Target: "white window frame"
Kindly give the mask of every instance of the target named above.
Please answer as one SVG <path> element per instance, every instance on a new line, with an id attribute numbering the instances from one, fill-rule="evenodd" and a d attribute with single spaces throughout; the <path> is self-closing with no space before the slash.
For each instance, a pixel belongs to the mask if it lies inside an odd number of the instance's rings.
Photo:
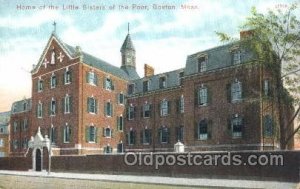
<path id="1" fill-rule="evenodd" d="M 96 141 L 96 127 L 92 125 L 90 126 L 89 126 L 88 130 L 89 128 L 89 143 L 95 143 Z M 93 132 L 94 133 L 91 132 L 92 130 Z"/>
<path id="2" fill-rule="evenodd" d="M 105 89 L 111 91 L 112 89 L 112 79 L 108 77 L 106 77 L 105 80 Z"/>
<path id="3" fill-rule="evenodd" d="M 93 97 L 88 97 L 93 100 L 91 104 L 89 102 L 88 106 L 88 109 L 90 114 L 96 114 L 96 108 L 97 104 L 96 103 L 96 99 Z M 90 108 L 91 105 L 92 108 Z"/>
<path id="4" fill-rule="evenodd" d="M 241 138 L 242 136 L 242 132 L 243 131 L 239 132 L 234 132 L 233 129 L 234 131 L 234 126 L 235 124 L 241 126 L 239 127 L 244 127 L 243 126 L 243 124 L 242 117 L 240 115 L 236 114 L 235 115 L 232 119 L 231 122 L 231 126 L 232 138 Z M 241 130 L 243 129 L 241 128 Z"/>
<path id="5" fill-rule="evenodd" d="M 64 84 L 66 85 L 71 83 L 71 71 L 67 68 L 64 73 Z"/>
<path id="6" fill-rule="evenodd" d="M 51 103 L 50 112 L 50 116 L 55 116 L 56 114 L 56 108 L 57 108 L 56 104 L 56 100 L 53 98 L 52 97 Z"/>
<path id="7" fill-rule="evenodd" d="M 64 143 L 70 143 L 70 140 L 71 138 L 70 139 L 71 135 L 70 130 L 72 129 L 70 127 L 67 123 L 64 128 Z"/>
<path id="8" fill-rule="evenodd" d="M 242 82 L 241 82 L 236 79 L 231 85 L 231 101 L 233 102 L 242 100 Z"/>
<path id="9" fill-rule="evenodd" d="M 104 136 L 107 138 L 111 138 L 112 136 L 112 129 L 110 127 L 106 127 L 104 130 Z"/>
<path id="10" fill-rule="evenodd" d="M 38 104 L 38 108 L 37 112 L 38 110 L 38 116 L 37 114 L 38 118 L 42 118 L 43 116 L 43 103 L 39 102 Z"/>
<path id="11" fill-rule="evenodd" d="M 108 117 L 112 117 L 113 113 L 112 110 L 113 112 L 112 108 L 113 109 L 112 105 L 113 107 L 112 102 L 108 101 L 110 102 L 106 102 L 105 116 L 106 115 Z M 109 113 L 108 111 L 109 109 Z"/>
<path id="12" fill-rule="evenodd" d="M 91 85 L 96 85 L 96 75 L 94 71 L 90 71 L 89 73 L 88 71 L 88 83 Z"/>
<path id="13" fill-rule="evenodd" d="M 150 85 L 149 80 L 145 80 L 143 81 L 143 92 L 148 92 L 149 91 L 149 85 Z M 144 84 L 147 83 L 147 85 L 146 88 L 145 87 Z M 146 90 L 145 90 L 146 89 Z"/>
<path id="14" fill-rule="evenodd" d="M 168 109 L 168 101 L 165 99 L 161 101 L 161 103 L 160 112 L 161 116 L 167 116 L 169 114 Z"/>
<path id="15" fill-rule="evenodd" d="M 207 106 L 208 102 L 208 91 L 207 87 L 203 86 L 199 89 L 198 101 L 200 106 Z"/>
<path id="16" fill-rule="evenodd" d="M 65 114 L 69 114 L 70 112 L 70 96 L 67 94 L 64 99 L 64 112 Z"/>
<path id="17" fill-rule="evenodd" d="M 0 138 L 0 147 L 4 147 L 4 139 L 2 138 Z"/>
<path id="18" fill-rule="evenodd" d="M 160 143 L 163 144 L 167 144 L 168 142 L 168 137 L 171 137 L 167 135 L 171 134 L 169 133 L 169 129 L 166 127 L 161 127 L 160 130 L 161 128 L 160 137 Z M 167 141 L 163 141 L 163 139 L 164 139 Z M 164 134 L 166 134 L 165 138 L 164 135 Z"/>
<path id="19" fill-rule="evenodd" d="M 42 92 L 44 88 L 43 84 L 43 80 L 41 79 L 39 79 L 38 82 L 38 92 Z"/>
<path id="20" fill-rule="evenodd" d="M 199 57 L 198 60 L 198 72 L 201 73 L 207 71 L 207 58 L 205 57 Z M 199 61 L 202 59 L 205 59 L 203 61 Z"/>
<path id="21" fill-rule="evenodd" d="M 129 107 L 128 105 L 128 120 L 133 120 L 134 118 L 134 106 L 130 105 Z"/>
<path id="22" fill-rule="evenodd" d="M 180 96 L 179 105 L 179 109 L 180 113 L 184 113 L 184 96 L 182 95 Z"/>
<path id="23" fill-rule="evenodd" d="M 163 76 L 159 78 L 159 88 L 162 89 L 166 88 L 167 86 L 166 76 Z M 165 80 L 162 80 L 163 79 Z"/>
<path id="24" fill-rule="evenodd" d="M 57 79 L 56 75 L 52 74 L 50 81 L 50 87 L 51 89 L 56 88 L 57 83 Z"/>
<path id="25" fill-rule="evenodd" d="M 125 96 L 122 92 L 118 94 L 118 102 L 120 105 L 124 105 L 125 97 Z"/>
<path id="26" fill-rule="evenodd" d="M 201 120 L 198 126 L 198 140 L 207 140 L 208 138 L 208 124 L 206 120 Z M 202 133 L 200 132 L 201 130 L 201 126 L 206 126 L 206 133 Z M 203 123 L 205 125 L 202 125 L 202 121 Z"/>
<path id="27" fill-rule="evenodd" d="M 146 118 L 150 118 L 151 111 L 150 107 L 151 105 L 147 103 L 145 103 L 143 107 L 143 117 Z M 147 117 L 146 115 L 146 111 L 149 111 L 149 115 Z"/>

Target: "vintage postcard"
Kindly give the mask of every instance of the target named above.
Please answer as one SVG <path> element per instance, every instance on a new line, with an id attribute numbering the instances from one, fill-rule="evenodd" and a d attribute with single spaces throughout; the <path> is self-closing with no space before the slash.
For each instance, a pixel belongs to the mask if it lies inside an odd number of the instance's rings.
<path id="1" fill-rule="evenodd" d="M 0 188 L 185 188 L 300 188 L 300 146 L 300 1 L 282 0 L 164 0 L 46 0 L 1 0 L 0 11 Z"/>

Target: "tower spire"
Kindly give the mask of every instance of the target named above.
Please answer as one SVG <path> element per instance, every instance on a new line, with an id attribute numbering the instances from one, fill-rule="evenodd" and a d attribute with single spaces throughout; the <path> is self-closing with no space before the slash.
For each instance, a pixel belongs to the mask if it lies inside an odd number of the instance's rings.
<path id="1" fill-rule="evenodd" d="M 54 21 L 52 25 L 53 25 L 54 29 L 53 27 L 53 33 L 56 33 L 56 22 Z"/>
<path id="2" fill-rule="evenodd" d="M 130 23 L 128 21 L 128 35 L 130 32 Z"/>

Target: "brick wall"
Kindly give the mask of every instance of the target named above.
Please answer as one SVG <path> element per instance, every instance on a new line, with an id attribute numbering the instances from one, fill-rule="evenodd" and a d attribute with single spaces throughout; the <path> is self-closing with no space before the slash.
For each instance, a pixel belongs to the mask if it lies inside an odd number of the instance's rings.
<path id="1" fill-rule="evenodd" d="M 206 166 L 186 166 L 178 165 L 170 166 L 164 165 L 155 170 L 155 166 L 138 165 L 130 166 L 125 164 L 124 159 L 124 155 L 98 155 L 76 156 L 58 156 L 52 157 L 52 171 L 57 172 L 78 172 L 95 173 L 118 174 L 155 175 L 178 177 L 192 177 L 223 178 L 230 178 L 245 179 L 286 181 L 293 182 L 299 182 L 300 180 L 299 170 L 300 162 L 300 151 L 265 151 L 261 152 L 257 151 L 249 151 L 245 152 L 231 152 L 231 157 L 234 155 L 240 155 L 244 161 L 250 155 L 270 156 L 270 154 L 277 155 L 283 155 L 284 161 L 284 166 L 257 166 L 242 165 L 238 166 L 230 165 Z M 26 170 L 31 169 L 31 157 L 26 157 L 28 158 L 20 157 L 0 158 L 0 170 Z M 206 155 L 227 155 L 227 152 L 213 152 L 209 153 L 194 153 L 194 155 L 201 155 L 204 157 Z M 47 158 L 44 162 L 44 166 L 47 167 Z M 182 154 L 175 154 L 175 156 L 181 155 L 185 155 L 184 153 Z M 164 153 L 164 157 L 170 154 Z"/>

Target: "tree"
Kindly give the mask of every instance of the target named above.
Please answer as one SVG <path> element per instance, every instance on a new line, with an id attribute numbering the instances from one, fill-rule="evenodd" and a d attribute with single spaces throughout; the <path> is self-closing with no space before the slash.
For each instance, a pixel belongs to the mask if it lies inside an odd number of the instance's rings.
<path id="1" fill-rule="evenodd" d="M 277 91 L 276 94 L 275 99 L 278 112 L 280 137 L 280 145 L 281 149 L 286 149 L 288 143 L 299 130 L 300 129 L 300 125 L 297 126 L 294 132 L 290 133 L 286 133 L 286 129 L 292 125 L 298 114 L 300 109 L 300 30 L 300 22 L 294 13 L 298 10 L 298 5 L 295 3 L 284 10 L 277 9 L 275 12 L 270 10 L 265 14 L 258 13 L 255 7 L 252 8 L 250 15 L 240 29 L 251 31 L 251 37 L 245 39 L 241 39 L 239 42 L 242 46 L 244 45 L 252 50 L 255 54 L 257 59 L 256 63 L 271 71 L 275 78 L 275 86 Z M 293 103 L 297 109 L 291 119 L 285 124 L 284 115 L 285 107 L 289 103 Z M 221 41 L 225 42 L 237 40 L 224 33 L 216 32 Z"/>

